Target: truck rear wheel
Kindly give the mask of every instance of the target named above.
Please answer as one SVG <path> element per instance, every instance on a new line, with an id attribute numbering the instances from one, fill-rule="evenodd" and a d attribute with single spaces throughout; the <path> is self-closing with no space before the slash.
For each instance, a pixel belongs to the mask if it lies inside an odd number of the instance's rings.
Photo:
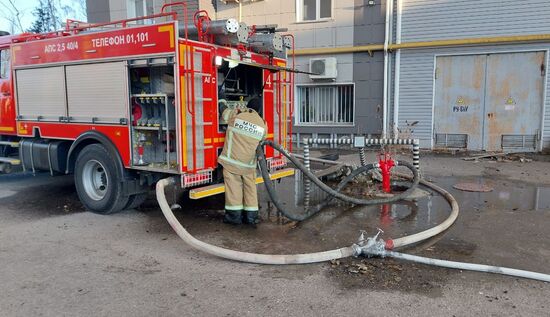
<path id="1" fill-rule="evenodd" d="M 112 156 L 101 144 L 91 144 L 82 149 L 77 158 L 75 164 L 75 183 L 79 199 L 88 210 L 101 214 L 109 214 L 121 211 L 127 204 L 129 200 L 129 196 L 124 194 L 123 181 L 122 176 L 118 175 L 117 171 L 119 167 L 117 164 L 121 164 L 117 158 Z"/>

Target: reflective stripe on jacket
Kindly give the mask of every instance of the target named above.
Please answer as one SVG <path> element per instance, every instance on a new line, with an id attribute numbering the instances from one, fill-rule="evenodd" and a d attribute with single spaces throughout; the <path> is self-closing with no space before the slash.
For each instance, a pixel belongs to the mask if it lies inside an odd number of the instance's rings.
<path id="1" fill-rule="evenodd" d="M 256 169 L 256 149 L 261 140 L 266 137 L 267 129 L 265 121 L 252 109 L 241 110 L 235 109 L 228 109 L 223 112 L 222 116 L 227 120 L 228 124 L 224 147 L 222 152 L 218 159 L 218 163 L 232 173 L 239 175 L 249 174 Z"/>

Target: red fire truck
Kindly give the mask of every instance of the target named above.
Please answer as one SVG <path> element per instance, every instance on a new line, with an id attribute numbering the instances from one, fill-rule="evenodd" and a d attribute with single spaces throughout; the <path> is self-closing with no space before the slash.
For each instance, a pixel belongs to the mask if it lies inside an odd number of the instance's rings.
<path id="1" fill-rule="evenodd" d="M 73 173 L 79 198 L 88 210 L 100 213 L 111 213 L 138 206 L 144 201 L 150 188 L 157 180 L 171 174 L 180 176 L 182 188 L 189 189 L 190 198 L 196 199 L 224 192 L 217 158 L 224 144 L 225 126 L 220 114 L 220 107 L 242 107 L 253 98 L 259 98 L 263 104 L 262 114 L 268 125 L 268 138 L 290 148 L 293 83 L 293 69 L 287 66 L 286 51 L 291 48 L 291 37 L 277 34 L 275 26 L 249 26 L 233 19 L 212 21 L 204 11 L 196 12 L 193 21 L 178 23 L 177 14 L 171 11 L 172 4 L 163 8 L 160 14 L 104 24 L 90 24 L 69 20 L 64 30 L 43 34 L 0 35 L 1 70 L 0 79 L 0 168 L 6 172 L 11 165 L 21 164 L 24 170 L 47 171 L 52 175 Z M 293 171 L 285 167 L 286 160 L 271 149 L 267 149 L 273 179 L 292 175 Z"/>

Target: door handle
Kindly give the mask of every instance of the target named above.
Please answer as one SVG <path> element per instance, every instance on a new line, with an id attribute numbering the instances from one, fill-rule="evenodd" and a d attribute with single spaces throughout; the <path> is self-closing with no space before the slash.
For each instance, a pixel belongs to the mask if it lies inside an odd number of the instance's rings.
<path id="1" fill-rule="evenodd" d="M 2 96 L 8 97 L 11 96 L 11 93 L 7 92 L 2 92 L 2 94 L 1 92 Z"/>
<path id="2" fill-rule="evenodd" d="M 488 113 L 487 115 L 489 119 L 494 118 L 495 114 L 493 113 Z"/>

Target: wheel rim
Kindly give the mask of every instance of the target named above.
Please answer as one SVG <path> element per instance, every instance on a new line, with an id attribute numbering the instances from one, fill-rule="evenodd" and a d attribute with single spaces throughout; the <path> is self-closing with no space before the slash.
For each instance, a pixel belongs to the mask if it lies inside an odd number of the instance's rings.
<path id="1" fill-rule="evenodd" d="M 108 176 L 104 167 L 99 161 L 91 160 L 86 162 L 83 169 L 83 186 L 86 193 L 90 198 L 97 201 L 103 199 L 107 192 L 109 184 Z"/>

